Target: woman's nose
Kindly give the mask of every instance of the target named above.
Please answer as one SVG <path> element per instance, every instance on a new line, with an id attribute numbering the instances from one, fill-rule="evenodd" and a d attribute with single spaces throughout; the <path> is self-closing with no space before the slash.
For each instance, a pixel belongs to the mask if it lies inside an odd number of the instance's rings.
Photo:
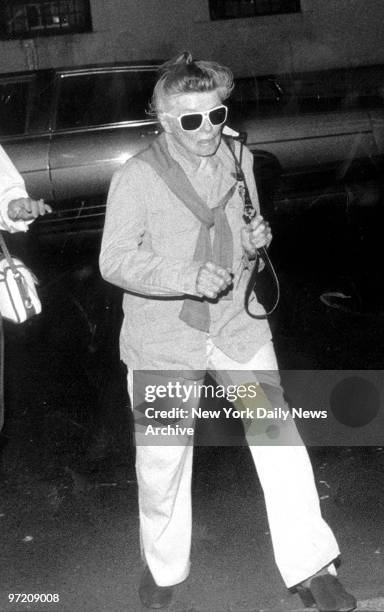
<path id="1" fill-rule="evenodd" d="M 204 117 L 203 119 L 203 123 L 202 124 L 201 129 L 206 132 L 211 132 L 213 127 L 208 117 Z"/>

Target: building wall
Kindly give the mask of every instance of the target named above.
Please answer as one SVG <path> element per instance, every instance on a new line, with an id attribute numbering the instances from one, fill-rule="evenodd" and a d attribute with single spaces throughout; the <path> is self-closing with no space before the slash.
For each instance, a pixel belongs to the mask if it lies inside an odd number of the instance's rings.
<path id="1" fill-rule="evenodd" d="M 48 37 L 16 41 L 0 41 L 0 72 L 92 63 L 166 58 L 184 49 L 190 49 L 195 56 L 214 59 L 229 65 L 237 75 L 257 74 L 365 64 L 384 63 L 384 0 L 301 0 L 303 13 L 274 16 L 210 22 L 207 0 L 91 0 L 93 33 Z"/>

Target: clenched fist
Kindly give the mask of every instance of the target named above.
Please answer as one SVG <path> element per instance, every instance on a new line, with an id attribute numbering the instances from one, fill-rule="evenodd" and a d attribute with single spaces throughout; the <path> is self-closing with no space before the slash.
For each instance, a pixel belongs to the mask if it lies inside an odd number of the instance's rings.
<path id="1" fill-rule="evenodd" d="M 241 234 L 243 248 L 249 255 L 254 256 L 257 248 L 268 247 L 272 239 L 272 233 L 269 224 L 261 215 L 257 215 L 251 222 L 251 223 L 242 229 L 242 236 Z"/>
<path id="2" fill-rule="evenodd" d="M 201 266 L 198 273 L 196 283 L 196 290 L 201 296 L 214 299 L 232 284 L 232 274 L 227 270 L 219 266 L 212 262 L 207 262 Z"/>
<path id="3" fill-rule="evenodd" d="M 27 221 L 28 220 L 34 219 L 41 215 L 52 212 L 50 205 L 45 204 L 43 200 L 34 200 L 30 198 L 20 198 L 11 201 L 8 206 L 8 215 L 10 219 L 14 221 L 23 220 Z"/>

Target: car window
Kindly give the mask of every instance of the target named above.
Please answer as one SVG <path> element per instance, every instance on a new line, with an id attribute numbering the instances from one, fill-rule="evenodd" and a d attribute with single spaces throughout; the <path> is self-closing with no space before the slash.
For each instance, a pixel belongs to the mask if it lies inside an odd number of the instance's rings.
<path id="1" fill-rule="evenodd" d="M 344 68 L 332 69 L 310 73 L 301 73 L 293 75 L 294 91 L 300 113 L 310 112 L 358 110 L 371 109 L 383 106 L 384 99 L 383 95 L 384 89 L 383 70 L 375 67 L 358 67 L 356 68 Z"/>
<path id="2" fill-rule="evenodd" d="M 234 91 L 229 102 L 230 110 L 230 119 L 235 121 L 267 116 L 287 116 L 340 111 L 368 110 L 384 106 L 384 69 L 380 67 L 359 67 L 354 68 L 328 69 L 330 70 L 241 78 L 236 80 Z"/>
<path id="3" fill-rule="evenodd" d="M 12 79 L 0 81 L 0 135 L 3 136 L 23 134 L 26 133 L 28 121 L 28 99 L 31 80 L 28 79 L 19 81 Z"/>
<path id="4" fill-rule="evenodd" d="M 64 129 L 102 125 L 126 121 L 134 121 L 148 119 L 147 111 L 152 93 L 155 80 L 155 71 L 145 70 L 135 71 L 116 71 L 90 74 L 62 75 L 60 85 L 56 121 L 56 129 Z"/>
<path id="5" fill-rule="evenodd" d="M 292 89 L 292 81 L 280 76 L 269 75 L 271 76 L 248 77 L 236 79 L 234 90 L 229 101 L 230 115 L 230 121 L 252 119 L 256 117 L 271 116 L 284 116 L 292 112 L 292 100 L 294 96 Z"/>

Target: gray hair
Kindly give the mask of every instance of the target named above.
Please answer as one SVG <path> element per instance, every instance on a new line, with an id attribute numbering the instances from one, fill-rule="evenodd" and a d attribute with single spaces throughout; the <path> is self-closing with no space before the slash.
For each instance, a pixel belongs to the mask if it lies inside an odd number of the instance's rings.
<path id="1" fill-rule="evenodd" d="M 233 75 L 230 69 L 215 62 L 199 60 L 194 60 L 190 52 L 186 51 L 164 63 L 159 70 L 159 77 L 155 86 L 150 106 L 150 113 L 154 115 L 158 114 L 163 110 L 161 102 L 166 97 L 185 93 L 218 91 L 222 101 L 228 98 L 233 88 Z"/>

